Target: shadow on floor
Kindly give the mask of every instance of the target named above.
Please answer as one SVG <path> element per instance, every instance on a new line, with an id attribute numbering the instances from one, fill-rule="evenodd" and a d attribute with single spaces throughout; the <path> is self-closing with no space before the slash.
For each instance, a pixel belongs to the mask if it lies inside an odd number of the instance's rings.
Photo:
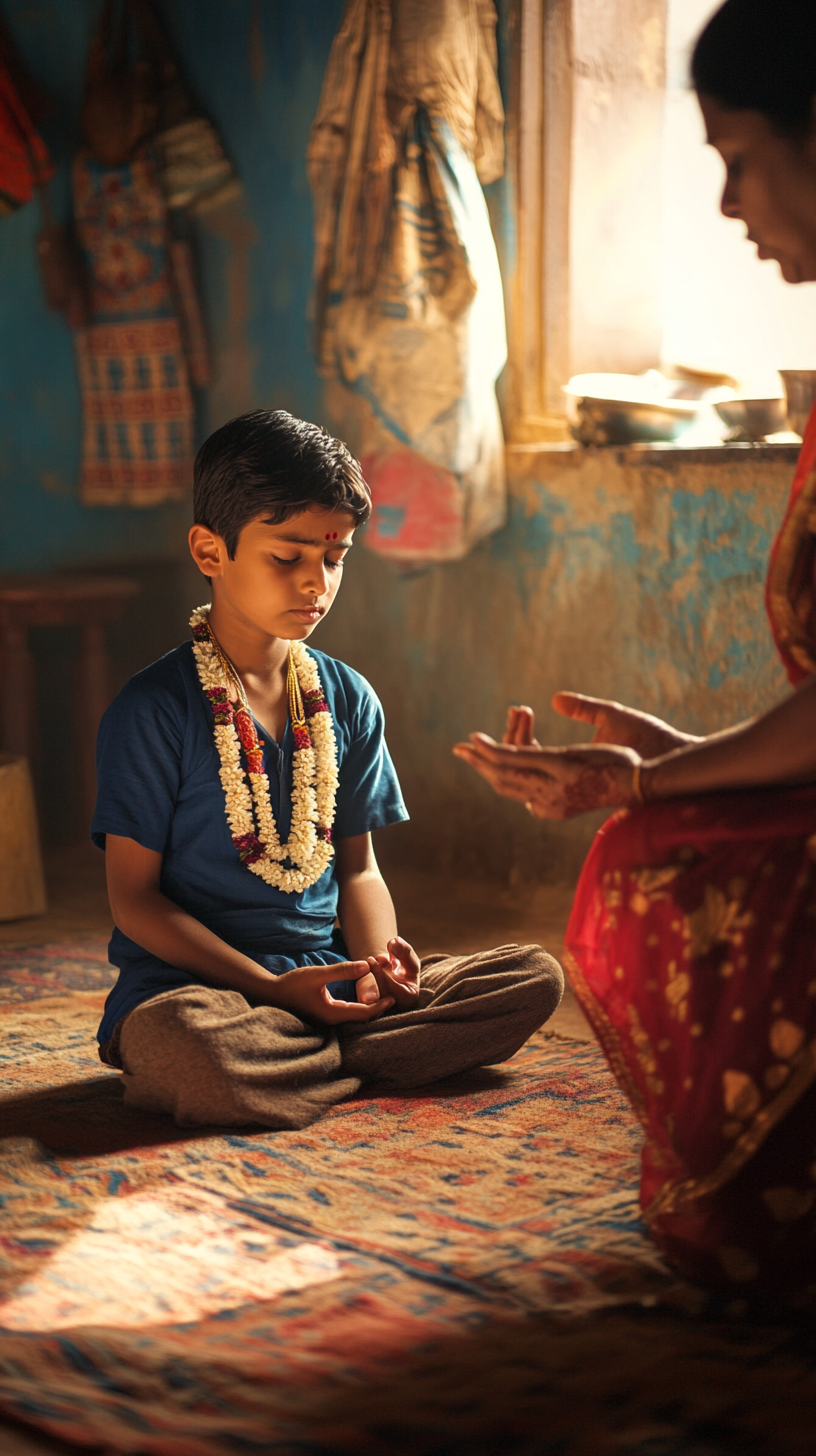
<path id="1" fill-rule="evenodd" d="M 65 1155 L 98 1156 L 143 1147 L 152 1147 L 201 1137 L 219 1129 L 196 1128 L 184 1129 L 177 1127 L 170 1116 L 150 1114 L 127 1108 L 123 1101 L 123 1088 L 118 1079 L 109 1075 L 92 1077 L 6 1098 L 0 1104 L 0 1138 L 25 1137 L 35 1139 L 53 1152 Z"/>

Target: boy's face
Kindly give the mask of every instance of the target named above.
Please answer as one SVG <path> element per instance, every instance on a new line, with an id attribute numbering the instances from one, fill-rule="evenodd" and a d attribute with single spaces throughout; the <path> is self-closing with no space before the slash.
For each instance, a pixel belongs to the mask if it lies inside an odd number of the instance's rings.
<path id="1" fill-rule="evenodd" d="M 343 561 L 352 543 L 355 521 L 349 512 L 309 509 L 277 525 L 268 525 L 261 516 L 248 523 L 240 533 L 234 559 L 230 560 L 223 539 L 203 526 L 194 526 L 190 533 L 190 548 L 197 565 L 212 581 L 214 612 L 245 628 L 253 628 L 268 636 L 292 640 L 305 640 L 331 607 L 342 579 Z"/>

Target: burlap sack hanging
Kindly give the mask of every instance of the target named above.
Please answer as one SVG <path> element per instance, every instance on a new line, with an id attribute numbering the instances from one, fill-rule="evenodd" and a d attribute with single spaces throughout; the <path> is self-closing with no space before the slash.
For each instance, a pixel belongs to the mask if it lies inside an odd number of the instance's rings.
<path id="1" fill-rule="evenodd" d="M 365 544 L 399 564 L 410 566 L 462 557 L 477 540 L 504 522 L 506 505 L 503 439 L 494 386 L 506 358 L 503 298 L 497 257 L 481 183 L 499 176 L 503 165 L 502 109 L 496 76 L 495 11 L 490 0 L 349 0 L 331 54 L 309 150 L 309 168 L 315 203 L 317 347 L 332 407 L 361 456 L 375 505 Z"/>

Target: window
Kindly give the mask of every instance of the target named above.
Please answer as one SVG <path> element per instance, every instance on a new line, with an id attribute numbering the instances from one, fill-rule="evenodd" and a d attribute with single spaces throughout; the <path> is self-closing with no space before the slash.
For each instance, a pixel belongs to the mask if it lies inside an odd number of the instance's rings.
<path id="1" fill-rule="evenodd" d="M 730 372 L 759 397 L 778 388 L 777 368 L 816 368 L 816 285 L 786 285 L 775 263 L 758 261 L 754 246 L 745 241 L 743 225 L 719 214 L 719 199 L 723 184 L 723 162 L 705 143 L 705 135 L 699 108 L 688 86 L 689 57 L 697 35 L 719 5 L 711 0 L 668 0 L 667 72 L 663 158 L 663 202 L 661 307 L 663 360 Z"/>
<path id="2" fill-rule="evenodd" d="M 699 109 L 687 81 L 692 43 L 720 0 L 509 0 L 513 65 L 508 128 L 510 185 L 516 199 L 517 246 L 508 302 L 511 359 L 508 392 L 509 436 L 516 441 L 564 439 L 564 383 L 574 373 L 596 369 L 638 373 L 661 362 L 725 371 L 761 394 L 779 391 L 778 368 L 816 368 L 816 286 L 786 286 L 773 263 L 760 263 L 741 226 L 718 213 L 723 173 L 721 159 L 706 146 Z"/>

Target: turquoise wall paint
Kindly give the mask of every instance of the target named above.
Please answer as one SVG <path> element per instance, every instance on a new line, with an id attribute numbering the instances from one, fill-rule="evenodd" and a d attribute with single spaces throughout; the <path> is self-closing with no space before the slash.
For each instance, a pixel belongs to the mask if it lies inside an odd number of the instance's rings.
<path id="1" fill-rule="evenodd" d="M 555 743 L 586 740 L 586 731 L 554 714 L 549 702 L 560 687 L 616 699 L 664 717 L 687 731 L 704 733 L 735 723 L 768 705 L 787 690 L 764 613 L 763 590 L 768 550 L 784 509 L 794 468 L 795 449 L 741 447 L 700 453 L 518 447 L 509 451 L 510 509 L 507 526 L 460 562 L 400 580 L 364 548 L 351 553 L 337 607 L 316 633 L 316 644 L 350 662 L 375 683 L 385 705 L 389 737 L 413 823 L 383 836 L 382 855 L 495 879 L 499 886 L 528 880 L 570 878 L 578 869 L 597 820 L 591 816 L 561 824 L 534 823 L 518 805 L 500 799 L 450 754 L 452 744 L 476 728 L 500 736 L 509 703 L 528 703 L 536 711 L 540 741 Z"/>
<path id="2" fill-rule="evenodd" d="M 323 420 L 322 389 L 314 369 L 308 322 L 312 256 L 312 215 L 304 158 L 329 50 L 344 7 L 341 0 L 157 0 L 197 104 L 213 118 L 244 183 L 245 202 L 199 220 L 195 231 L 216 370 L 213 388 L 199 401 L 200 437 L 234 414 L 258 405 L 287 408 L 306 417 Z M 61 318 L 47 313 L 35 264 L 34 239 L 41 220 L 37 201 L 0 223 L 0 570 L 33 570 L 92 563 L 180 556 L 184 550 L 187 506 L 147 510 L 85 509 L 77 499 L 80 440 L 80 404 L 71 337 Z M 0 0 L 0 9 L 32 74 L 52 96 L 56 109 L 41 127 L 59 168 L 53 187 L 57 214 L 66 216 L 69 206 L 69 159 L 79 141 L 79 120 L 86 52 L 99 10 L 99 0 Z M 512 270 L 515 246 L 511 186 L 502 179 L 488 190 L 504 266 Z M 509 0 L 500 0 L 502 84 L 509 78 Z"/>
<path id="3" fill-rule="evenodd" d="M 515 806 L 498 800 L 449 755 L 452 742 L 473 728 L 500 733 L 507 702 L 529 701 L 538 711 L 542 737 L 561 742 L 580 735 L 549 710 L 550 694 L 561 685 L 620 698 L 665 715 L 691 730 L 710 730 L 753 712 L 784 689 L 762 612 L 762 583 L 769 542 L 782 511 L 792 470 L 791 451 L 723 451 L 703 461 L 684 454 L 518 448 L 510 453 L 511 502 L 508 526 L 460 563 L 401 580 L 364 549 L 355 550 L 338 604 L 316 641 L 369 675 L 385 701 L 393 749 L 414 821 L 386 838 L 386 853 L 493 875 L 498 882 L 574 873 L 593 827 L 585 820 L 562 826 L 535 825 Z M 304 164 L 308 133 L 343 0 L 165 0 L 162 8 L 192 88 L 217 125 L 245 183 L 245 201 L 197 224 L 204 289 L 217 367 L 215 383 L 201 406 L 202 431 L 255 404 L 282 406 L 321 420 L 321 388 L 313 367 L 307 324 L 311 263 L 311 209 Z M 34 204 L 0 225 L 0 570 L 142 561 L 143 594 L 111 641 L 119 680 L 183 636 L 187 610 L 203 592 L 183 562 L 187 507 L 147 511 L 85 510 L 76 499 L 80 420 L 71 338 L 62 322 L 45 311 L 33 256 L 39 211 Z M 28 65 L 58 103 L 43 129 L 61 167 L 55 188 L 58 210 L 68 206 L 68 160 L 75 145 L 84 62 L 98 0 L 0 0 Z M 62 784 L 70 778 L 63 713 L 51 679 L 65 653 L 57 642 L 40 645 L 48 761 Z M 515 256 L 512 180 L 490 188 L 491 209 L 507 274 Z M 508 72 L 508 4 L 500 5 L 503 72 Z"/>
<path id="4" fill-rule="evenodd" d="M 311 267 L 311 207 L 305 171 L 305 151 L 331 41 L 342 11 L 342 0 L 312 0 L 295 6 L 282 0 L 165 0 L 162 9 L 187 77 L 199 101 L 215 121 L 246 185 L 245 204 L 197 226 L 201 263 L 218 375 L 209 400 L 202 401 L 202 428 L 214 427 L 231 413 L 260 403 L 288 407 L 306 416 L 321 417 L 320 388 L 313 366 L 306 323 Z M 182 552 L 187 507 L 144 510 L 85 509 L 76 498 L 80 436 L 80 403 L 70 335 L 61 318 L 49 314 L 42 299 L 33 245 L 40 219 L 36 202 L 0 222 L 0 569 L 32 570 L 80 564 L 173 556 Z M 33 76 L 49 91 L 57 106 L 42 128 L 60 170 L 53 188 L 58 214 L 68 206 L 68 161 L 78 141 L 78 117 L 87 47 L 99 5 L 92 0 L 0 0 L 0 9 Z"/>

